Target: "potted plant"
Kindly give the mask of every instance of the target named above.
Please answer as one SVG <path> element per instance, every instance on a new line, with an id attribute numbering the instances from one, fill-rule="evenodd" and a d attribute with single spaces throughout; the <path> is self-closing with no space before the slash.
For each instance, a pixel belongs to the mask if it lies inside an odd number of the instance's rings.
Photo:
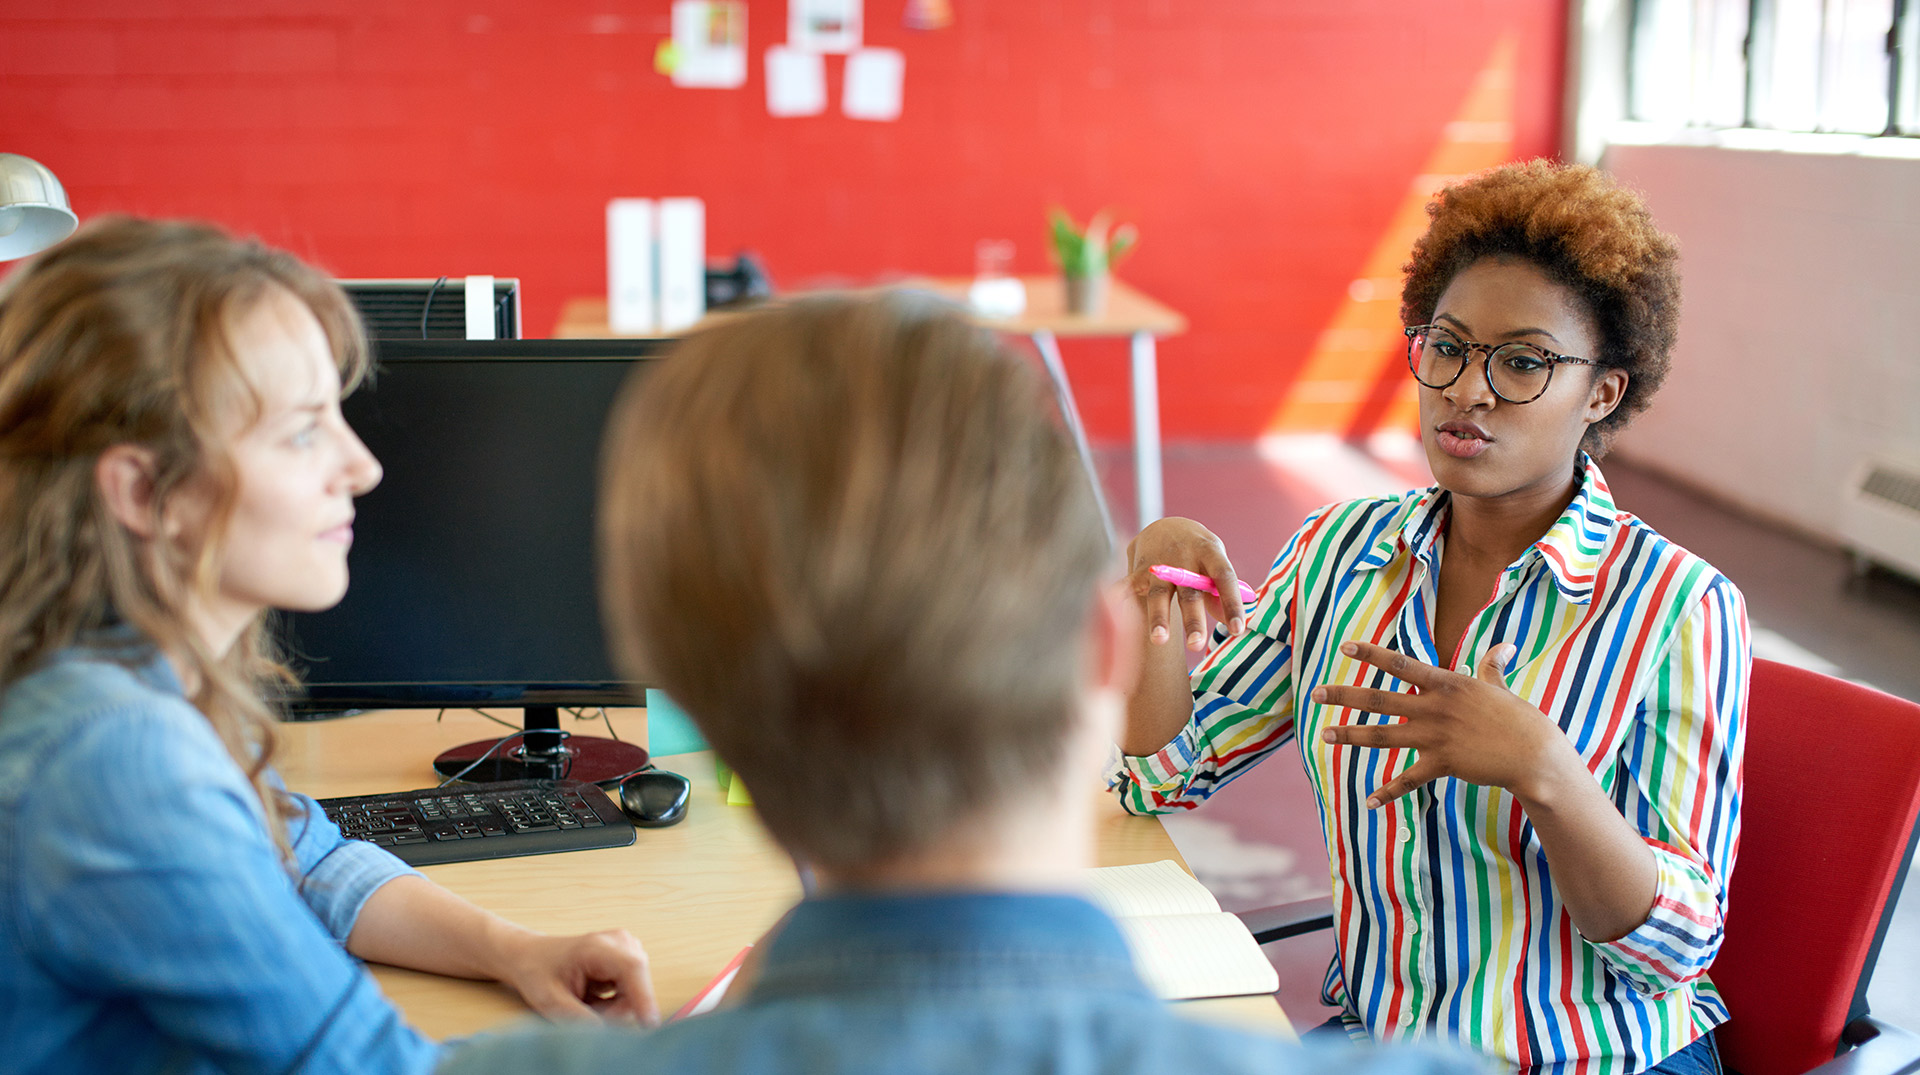
<path id="1" fill-rule="evenodd" d="M 1137 231 L 1131 223 L 1114 229 L 1105 210 L 1095 213 L 1084 228 L 1079 227 L 1064 210 L 1057 207 L 1049 211 L 1052 247 L 1065 281 L 1068 312 L 1084 315 L 1098 315 L 1105 310 L 1111 269 L 1137 244 Z"/>

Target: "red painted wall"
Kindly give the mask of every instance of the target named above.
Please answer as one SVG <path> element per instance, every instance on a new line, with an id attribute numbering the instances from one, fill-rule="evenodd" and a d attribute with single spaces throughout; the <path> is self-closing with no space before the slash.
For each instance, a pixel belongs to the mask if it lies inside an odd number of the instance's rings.
<path id="1" fill-rule="evenodd" d="M 1550 155 L 1557 146 L 1565 4 L 1544 0 L 955 0 L 951 28 L 927 33 L 902 28 L 903 0 L 866 0 L 867 41 L 906 53 L 905 114 L 897 123 L 856 122 L 838 114 L 841 59 L 829 58 L 830 110 L 820 118 L 774 119 L 766 111 L 761 52 L 784 39 L 785 3 L 751 0 L 748 30 L 753 73 L 741 91 L 677 89 L 651 69 L 654 47 L 669 31 L 669 0 L 399 0 L 69 0 L 0 10 L 0 149 L 35 157 L 61 176 L 82 219 L 109 210 L 206 218 L 285 246 L 344 276 L 428 276 L 485 272 L 522 277 L 528 335 L 545 335 L 567 297 L 604 292 L 604 204 L 612 196 L 702 195 L 707 202 L 710 252 L 758 249 L 782 285 L 901 272 L 969 274 L 976 239 L 1014 238 L 1018 271 L 1046 271 L 1042 212 L 1056 202 L 1081 216 L 1103 205 L 1138 223 L 1144 241 L 1121 275 L 1189 316 L 1192 331 L 1162 344 L 1162 408 L 1168 436 L 1206 439 L 1251 436 L 1266 426 L 1503 36 L 1514 46 L 1511 145 L 1514 156 Z M 1068 360 L 1093 434 L 1110 440 L 1127 435 L 1124 348 L 1116 342 L 1068 343 Z"/>

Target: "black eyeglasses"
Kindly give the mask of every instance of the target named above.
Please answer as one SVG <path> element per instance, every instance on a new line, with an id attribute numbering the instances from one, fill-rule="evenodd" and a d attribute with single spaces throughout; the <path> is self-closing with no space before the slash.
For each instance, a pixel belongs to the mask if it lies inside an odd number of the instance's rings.
<path id="1" fill-rule="evenodd" d="M 1558 354 L 1528 343 L 1510 342 L 1498 346 L 1464 340 L 1447 328 L 1436 325 L 1421 325 L 1403 329 L 1409 342 L 1407 360 L 1410 371 L 1421 385 L 1438 390 L 1452 386 L 1466 369 L 1474 351 L 1486 354 L 1484 368 L 1488 386 L 1501 400 L 1516 404 L 1530 403 L 1545 393 L 1558 364 L 1600 365 L 1594 360 Z"/>

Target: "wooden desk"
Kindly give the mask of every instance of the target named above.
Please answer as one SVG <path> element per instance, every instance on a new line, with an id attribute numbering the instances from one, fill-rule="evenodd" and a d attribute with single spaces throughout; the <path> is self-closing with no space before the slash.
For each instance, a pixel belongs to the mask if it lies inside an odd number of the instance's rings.
<path id="1" fill-rule="evenodd" d="M 979 320 L 984 325 L 1030 338 L 1046 366 L 1065 415 L 1091 472 L 1091 461 L 1077 407 L 1058 349 L 1057 338 L 1127 337 L 1130 341 L 1130 376 L 1138 517 L 1140 527 L 1161 517 L 1163 511 L 1156 338 L 1184 333 L 1188 325 L 1184 316 L 1116 278 L 1112 280 L 1106 313 L 1096 317 L 1067 313 L 1064 284 L 1058 275 L 1020 277 L 1027 291 L 1027 310 L 1016 318 Z M 604 338 L 615 335 L 609 327 L 606 300 L 597 296 L 568 299 L 552 335 L 563 338 Z M 972 278 L 925 278 L 900 281 L 902 285 L 926 287 L 964 304 Z M 1092 483 L 1111 531 L 1110 515 L 1096 474 Z"/>
<path id="2" fill-rule="evenodd" d="M 661 758 L 662 767 L 686 774 L 694 784 L 687 820 L 670 828 L 639 831 L 632 847 L 433 866 L 424 871 L 441 885 L 520 924 L 550 933 L 575 933 L 625 927 L 645 944 L 662 1013 L 674 1012 L 706 984 L 742 947 L 758 938 L 801 896 L 791 861 L 770 841 L 749 807 L 727 806 L 718 792 L 711 755 L 702 753 Z M 367 794 L 428 786 L 435 780 L 428 762 L 442 748 L 504 731 L 472 711 L 448 711 L 437 724 L 433 711 L 385 711 L 324 722 L 283 724 L 275 763 L 291 788 L 318 797 Z M 514 993 L 495 983 L 472 982 L 375 965 L 375 978 L 412 1023 L 435 1038 L 465 1035 L 528 1015 Z M 1110 804 L 1101 815 L 1097 856 L 1103 866 L 1172 858 L 1185 864 L 1157 819 L 1129 817 Z M 1270 996 L 1188 1002 L 1189 1014 L 1291 1034 L 1284 1016 Z M 644 710 L 612 710 L 611 721 L 622 737 L 645 741 Z M 576 725 L 586 735 L 605 731 L 598 720 Z"/>

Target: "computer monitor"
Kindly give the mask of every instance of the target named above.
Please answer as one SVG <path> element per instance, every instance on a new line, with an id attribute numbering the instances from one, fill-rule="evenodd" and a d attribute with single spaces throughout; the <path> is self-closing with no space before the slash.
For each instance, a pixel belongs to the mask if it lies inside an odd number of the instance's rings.
<path id="1" fill-rule="evenodd" d="M 461 777 L 470 780 L 568 777 L 606 783 L 646 765 L 638 745 L 559 732 L 560 707 L 638 704 L 643 688 L 613 670 L 602 634 L 594 577 L 594 510 L 603 427 L 611 404 L 628 378 L 641 375 L 664 341 L 663 340 L 376 341 L 376 373 L 343 404 L 347 418 L 385 468 L 381 485 L 358 500 L 348 594 L 333 610 L 284 616 L 282 637 L 305 689 L 286 703 L 295 713 L 362 708 L 518 707 L 524 711 L 524 741 L 471 743 L 443 754 L 433 764 L 444 775 L 458 774 L 485 753 L 487 760 Z"/>

